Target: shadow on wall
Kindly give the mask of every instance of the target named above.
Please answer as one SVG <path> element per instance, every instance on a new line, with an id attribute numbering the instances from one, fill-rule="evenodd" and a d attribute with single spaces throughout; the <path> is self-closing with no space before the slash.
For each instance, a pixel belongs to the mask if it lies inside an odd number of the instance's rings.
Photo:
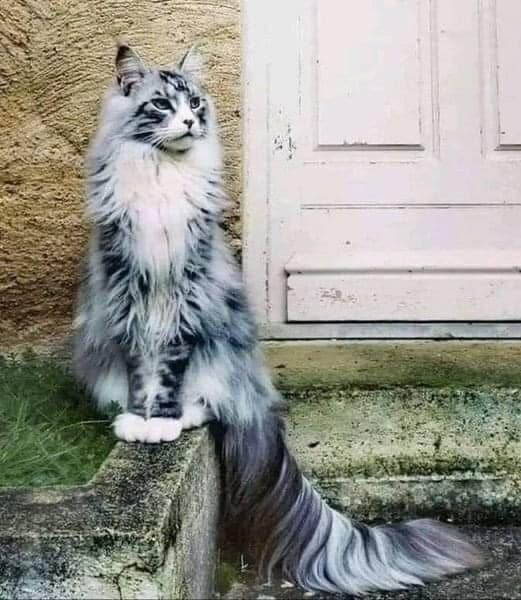
<path id="1" fill-rule="evenodd" d="M 29 345 L 44 347 L 60 343 L 70 326 L 71 313 L 87 231 L 82 215 L 83 158 L 94 123 L 100 95 L 111 78 L 116 40 L 130 41 L 146 60 L 165 65 L 174 64 L 187 48 L 196 41 L 206 59 L 209 89 L 216 99 L 220 117 L 221 131 L 227 152 L 226 172 L 231 198 L 237 201 L 240 190 L 240 0 L 224 0 L 216 4 L 198 0 L 174 0 L 125 3 L 115 0 L 45 0 L 41 3 L 15 0 L 0 9 L 0 33 L 7 42 L 0 65 L 0 109 L 2 113 L 2 134 L 0 138 L 0 161 L 3 166 L 0 180 L 0 350 Z M 240 246 L 238 210 L 237 206 L 226 224 L 236 249 Z"/>

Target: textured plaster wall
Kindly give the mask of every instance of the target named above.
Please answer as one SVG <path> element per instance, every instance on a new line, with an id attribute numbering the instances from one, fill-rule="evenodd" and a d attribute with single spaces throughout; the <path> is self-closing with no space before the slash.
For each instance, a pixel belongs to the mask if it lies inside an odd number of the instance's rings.
<path id="1" fill-rule="evenodd" d="M 187 47 L 196 41 L 206 58 L 209 90 L 216 98 L 227 158 L 226 167 L 227 186 L 236 206 L 227 220 L 227 228 L 236 249 L 240 242 L 238 207 L 240 187 L 240 0 L 141 0 L 137 2 L 114 0 L 12 0 L 0 4 L 0 350 L 28 345 L 44 346 L 58 343 L 68 331 L 78 277 L 78 268 L 87 237 L 87 227 L 82 217 L 83 157 L 94 124 L 101 92 L 111 79 L 115 44 L 117 40 L 129 41 L 145 59 L 166 65 L 175 63 Z"/>

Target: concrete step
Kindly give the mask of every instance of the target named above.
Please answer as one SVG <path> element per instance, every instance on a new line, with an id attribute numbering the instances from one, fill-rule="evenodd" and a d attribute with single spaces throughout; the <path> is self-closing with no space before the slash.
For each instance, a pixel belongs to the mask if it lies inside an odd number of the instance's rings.
<path id="1" fill-rule="evenodd" d="M 272 367 L 276 382 L 282 390 L 332 388 L 357 389 L 391 388 L 400 386 L 469 388 L 483 385 L 495 387 L 521 387 L 521 341 L 489 341 L 463 342 L 454 340 L 449 342 L 428 341 L 332 342 L 266 342 L 264 346 L 268 364 Z"/>
<path id="2" fill-rule="evenodd" d="M 303 470 L 332 504 L 345 512 L 367 520 L 429 515 L 467 523 L 509 523 L 518 519 L 521 509 L 521 389 L 449 389 L 405 388 L 381 390 L 321 390 L 319 394 L 311 393 L 289 394 L 288 441 Z"/>
<path id="3" fill-rule="evenodd" d="M 392 520 L 416 516 L 432 516 L 459 522 L 488 524 L 519 523 L 521 502 L 521 343 L 397 342 L 372 344 L 336 344 L 296 343 L 267 345 L 267 355 L 288 404 L 288 441 L 304 471 L 332 505 L 363 520 Z"/>
<path id="4" fill-rule="evenodd" d="M 465 527 L 466 531 L 473 540 L 483 548 L 488 550 L 490 556 L 488 564 L 482 570 L 465 574 L 440 583 L 433 583 L 424 587 L 402 592 L 379 594 L 373 594 L 369 597 L 374 600 L 461 600 L 494 600 L 505 599 L 514 600 L 521 599 L 521 555 L 519 549 L 521 545 L 521 528 L 497 528 Z M 302 600 L 310 598 L 318 600 L 327 596 L 305 593 L 281 580 L 273 581 L 269 585 L 259 580 L 253 567 L 237 563 L 227 563 L 228 587 L 217 596 L 229 600 L 240 598 L 247 600 Z M 234 572 L 236 577 L 229 577 Z"/>

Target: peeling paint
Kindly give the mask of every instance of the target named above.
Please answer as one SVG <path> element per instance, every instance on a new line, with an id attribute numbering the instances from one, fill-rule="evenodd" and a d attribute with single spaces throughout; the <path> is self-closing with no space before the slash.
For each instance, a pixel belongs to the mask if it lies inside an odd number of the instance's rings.
<path id="1" fill-rule="evenodd" d="M 288 124 L 287 133 L 287 138 L 288 156 L 288 160 L 292 160 L 295 152 L 296 150 L 296 145 L 292 136 L 292 131 L 291 126 L 292 125 Z"/>
<path id="2" fill-rule="evenodd" d="M 282 138 L 280 135 L 276 135 L 273 141 L 274 150 L 275 152 L 282 151 L 284 148 L 284 143 Z"/>
<path id="3" fill-rule="evenodd" d="M 358 302 L 358 298 L 355 294 L 350 294 L 344 295 L 341 289 L 331 288 L 329 289 L 322 289 L 321 292 L 320 297 L 324 299 L 328 299 L 334 302 L 339 302 L 349 304 L 349 303 L 354 304 Z"/>

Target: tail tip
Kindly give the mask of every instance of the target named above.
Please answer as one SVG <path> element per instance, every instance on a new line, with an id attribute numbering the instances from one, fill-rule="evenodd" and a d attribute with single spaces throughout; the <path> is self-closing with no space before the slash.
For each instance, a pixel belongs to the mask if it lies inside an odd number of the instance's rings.
<path id="1" fill-rule="evenodd" d="M 489 558 L 488 552 L 474 543 L 469 536 L 465 532 L 451 524 L 429 519 L 420 519 L 410 523 L 414 528 L 418 532 L 430 540 L 450 557 L 455 563 L 461 566 L 455 570 L 459 572 L 478 569 L 484 566 L 488 562 Z"/>

